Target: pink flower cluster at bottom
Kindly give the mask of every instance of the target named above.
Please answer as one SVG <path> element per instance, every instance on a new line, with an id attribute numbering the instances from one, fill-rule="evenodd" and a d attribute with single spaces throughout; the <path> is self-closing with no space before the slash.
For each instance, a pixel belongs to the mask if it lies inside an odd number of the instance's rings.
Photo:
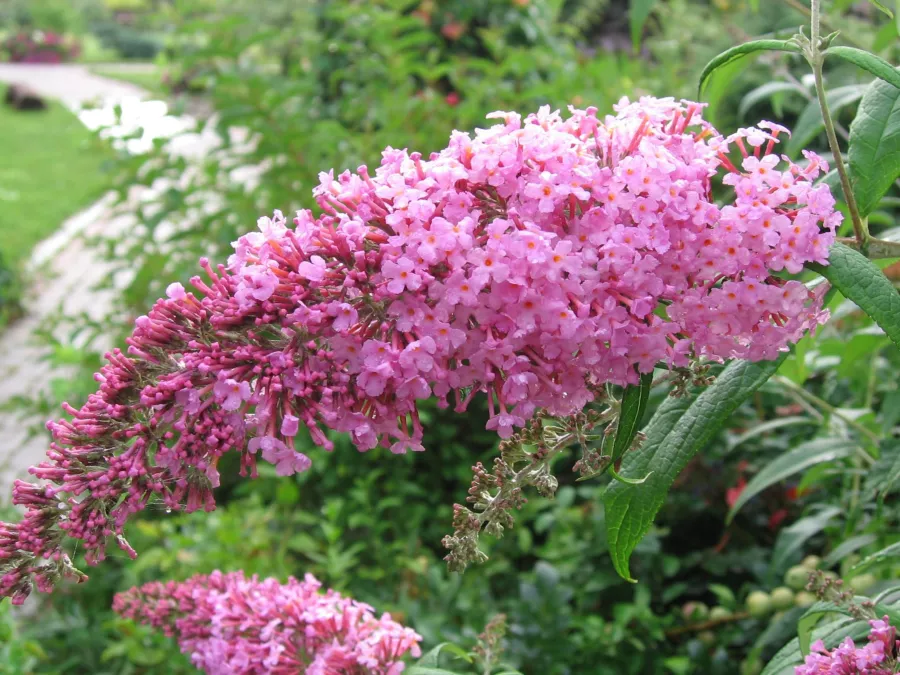
<path id="1" fill-rule="evenodd" d="M 896 662 L 895 653 L 899 644 L 896 638 L 896 629 L 888 624 L 888 616 L 883 619 L 870 621 L 871 629 L 868 644 L 858 648 L 849 636 L 838 646 L 832 650 L 827 650 L 820 639 L 811 646 L 812 653 L 807 656 L 804 664 L 795 668 L 795 675 L 890 675 L 896 672 Z"/>
<path id="2" fill-rule="evenodd" d="M 310 675 L 397 675 L 405 669 L 400 660 L 404 654 L 420 655 L 418 634 L 396 622 L 387 613 L 376 619 L 373 607 L 342 596 L 331 589 L 319 594 L 321 583 L 308 573 L 302 582 L 291 577 L 285 585 L 274 579 L 246 578 L 242 572 L 224 573 L 217 571 L 209 575 L 197 575 L 183 582 L 154 582 L 116 595 L 113 610 L 122 615 L 163 630 L 169 637 L 176 637 L 183 652 L 191 655 L 194 665 L 212 675 L 303 674 Z"/>

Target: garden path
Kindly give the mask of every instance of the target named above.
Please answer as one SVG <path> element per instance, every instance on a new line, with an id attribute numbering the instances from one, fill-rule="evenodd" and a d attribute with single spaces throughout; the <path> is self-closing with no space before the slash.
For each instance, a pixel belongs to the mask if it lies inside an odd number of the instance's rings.
<path id="1" fill-rule="evenodd" d="M 111 208 L 111 194 L 107 196 L 62 223 L 58 231 L 35 248 L 29 263 L 29 276 L 34 282 L 26 300 L 26 316 L 7 328 L 0 336 L 0 504 L 7 503 L 14 479 L 27 477 L 27 468 L 43 460 L 48 446 L 47 434 L 41 430 L 41 418 L 24 419 L 16 412 L 2 410 L 3 405 L 16 397 L 30 397 L 49 389 L 54 378 L 62 375 L 45 360 L 50 350 L 35 334 L 41 328 L 58 325 L 61 316 L 73 316 L 85 313 L 98 319 L 111 308 L 112 290 L 97 290 L 98 282 L 107 281 L 112 273 L 110 265 L 81 236 L 101 235 L 124 231 L 134 223 L 130 216 L 117 215 Z M 193 119 L 167 116 L 161 101 L 142 106 L 138 101 L 147 94 L 135 85 L 98 76 L 81 65 L 20 65 L 0 64 L 0 82 L 23 82 L 45 97 L 54 98 L 76 111 L 89 104 L 101 104 L 101 109 L 78 115 L 88 127 L 110 124 L 113 105 L 124 105 L 132 111 L 130 123 L 122 126 L 147 123 L 149 117 L 158 122 L 159 136 L 167 136 L 194 125 Z M 177 151 L 186 155 L 203 154 L 212 141 L 204 134 L 190 134 L 179 138 Z M 113 288 L 120 287 L 127 279 L 113 278 Z M 141 151 L 129 145 L 128 150 Z M 121 128 L 119 134 L 131 129 Z"/>

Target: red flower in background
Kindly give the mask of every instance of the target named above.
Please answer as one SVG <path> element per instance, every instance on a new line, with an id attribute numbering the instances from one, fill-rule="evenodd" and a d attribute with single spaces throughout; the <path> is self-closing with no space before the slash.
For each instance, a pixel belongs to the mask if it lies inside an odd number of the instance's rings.
<path id="1" fill-rule="evenodd" d="M 726 490 L 726 502 L 729 508 L 732 508 L 739 498 L 748 483 L 743 476 L 740 476 L 736 484 Z"/>
<path id="2" fill-rule="evenodd" d="M 771 514 L 768 523 L 769 529 L 773 531 L 777 530 L 781 524 L 785 519 L 788 515 L 788 510 L 784 508 L 775 511 Z"/>

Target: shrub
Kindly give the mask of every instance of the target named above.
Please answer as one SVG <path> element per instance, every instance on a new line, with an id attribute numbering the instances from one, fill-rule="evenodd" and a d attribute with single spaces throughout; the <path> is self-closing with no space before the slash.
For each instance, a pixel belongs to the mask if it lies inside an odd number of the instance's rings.
<path id="1" fill-rule="evenodd" d="M 44 63 L 48 64 L 61 63 L 73 60 L 79 55 L 80 45 L 73 39 L 54 32 L 48 31 L 35 30 L 30 32 L 21 31 L 8 36 L 0 45 L 0 53 L 5 53 L 9 61 L 17 63 Z"/>

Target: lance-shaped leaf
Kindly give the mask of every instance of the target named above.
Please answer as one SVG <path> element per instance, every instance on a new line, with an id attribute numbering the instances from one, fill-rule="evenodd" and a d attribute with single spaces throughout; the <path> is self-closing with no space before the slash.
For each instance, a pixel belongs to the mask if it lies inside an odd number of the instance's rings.
<path id="1" fill-rule="evenodd" d="M 633 47 L 636 52 L 639 48 L 644 26 L 653 9 L 656 4 L 657 0 L 630 0 L 629 5 L 629 24 Z"/>
<path id="2" fill-rule="evenodd" d="M 890 63 L 871 53 L 863 50 L 844 46 L 829 47 L 825 52 L 826 56 L 836 56 L 865 70 L 896 87 L 900 88 L 900 75 Z"/>
<path id="3" fill-rule="evenodd" d="M 867 499 L 882 499 L 900 486 L 900 439 L 885 439 L 880 445 L 881 455 L 868 473 L 865 484 Z"/>
<path id="4" fill-rule="evenodd" d="M 810 267 L 826 278 L 848 299 L 857 305 L 878 324 L 896 345 L 900 346 L 900 294 L 879 268 L 860 253 L 840 243 L 835 243 L 830 249 L 828 266 L 810 265 Z"/>
<path id="5" fill-rule="evenodd" d="M 853 453 L 855 446 L 852 442 L 839 438 L 829 438 L 825 439 L 816 439 L 802 444 L 783 454 L 767 465 L 751 479 L 731 508 L 727 517 L 727 522 L 731 521 L 737 512 L 752 498 L 767 488 L 791 476 L 815 465 L 846 457 Z"/>
<path id="6" fill-rule="evenodd" d="M 825 557 L 821 564 L 821 569 L 829 569 L 841 561 L 849 555 L 870 544 L 874 543 L 877 539 L 877 535 L 869 533 L 855 536 L 844 541 L 830 553 Z"/>
<path id="7" fill-rule="evenodd" d="M 800 48 L 795 44 L 786 40 L 765 39 L 748 42 L 737 46 L 723 52 L 714 58 L 704 67 L 699 80 L 699 91 L 702 95 L 704 86 L 709 77 L 718 69 L 749 54 L 762 51 L 778 51 L 800 53 Z"/>
<path id="8" fill-rule="evenodd" d="M 851 126 L 848 154 L 851 185 L 861 216 L 866 217 L 877 207 L 880 200 L 900 174 L 900 89 L 881 80 L 876 80 L 867 89 L 859 106 L 857 114 Z"/>
<path id="9" fill-rule="evenodd" d="M 734 361 L 718 375 L 715 382 L 696 397 L 668 398 L 659 408 L 645 429 L 646 439 L 638 450 L 625 456 L 620 472 L 625 478 L 636 479 L 647 477 L 643 484 L 631 485 L 618 481 L 612 482 L 604 494 L 608 543 L 615 569 L 624 578 L 630 581 L 629 559 L 635 547 L 648 531 L 674 480 L 696 453 L 711 440 L 741 403 L 773 375 L 786 357 L 787 352 L 775 361 L 756 363 Z"/>
<path id="10" fill-rule="evenodd" d="M 653 372 L 640 374 L 640 382 L 636 385 L 630 385 L 626 387 L 622 398 L 619 417 L 612 455 L 614 464 L 620 459 L 632 443 L 638 431 L 646 409 L 653 377 Z"/>
<path id="11" fill-rule="evenodd" d="M 888 7 L 877 0 L 869 0 L 871 4 L 876 7 L 890 18 L 894 20 L 894 14 Z"/>
<path id="12" fill-rule="evenodd" d="M 738 116 L 742 118 L 753 106 L 762 101 L 767 100 L 780 93 L 788 92 L 805 94 L 806 90 L 801 86 L 795 83 L 791 82 L 774 81 L 763 84 L 749 92 L 742 99 L 738 108 Z"/>
<path id="13" fill-rule="evenodd" d="M 768 581 L 773 585 L 784 572 L 792 560 L 809 539 L 823 531 L 831 522 L 836 517 L 842 513 L 841 507 L 831 506 L 819 510 L 813 514 L 802 518 L 791 525 L 781 530 L 777 538 L 771 555 L 768 573 Z"/>
<path id="14" fill-rule="evenodd" d="M 791 156 L 796 156 L 819 134 L 824 130 L 824 122 L 820 106 L 817 100 L 813 100 L 807 105 L 794 125 L 790 139 L 785 147 L 785 152 Z M 848 85 L 830 90 L 826 94 L 826 102 L 832 115 L 836 116 L 842 109 L 859 101 L 864 95 L 867 89 L 866 85 Z"/>
<path id="15" fill-rule="evenodd" d="M 855 575 L 860 573 L 870 568 L 879 566 L 888 562 L 900 560 L 900 542 L 896 542 L 865 558 L 850 569 L 851 573 Z"/>

